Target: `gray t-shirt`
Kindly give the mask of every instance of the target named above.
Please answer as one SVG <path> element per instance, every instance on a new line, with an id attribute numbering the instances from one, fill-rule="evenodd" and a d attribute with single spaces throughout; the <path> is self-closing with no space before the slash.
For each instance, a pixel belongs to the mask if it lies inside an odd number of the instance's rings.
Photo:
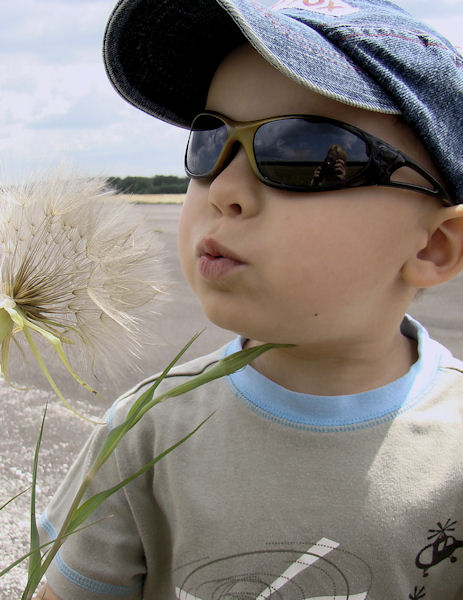
<path id="1" fill-rule="evenodd" d="M 250 367 L 153 408 L 125 438 L 92 485 L 92 492 L 113 486 L 194 429 L 207 415 L 214 415 L 193 437 L 101 506 L 90 521 L 113 515 L 67 540 L 47 575 L 51 587 L 65 600 L 118 598 L 160 600 L 279 600 L 462 600 L 463 592 L 463 365 L 410 318 L 403 323 L 404 334 L 418 339 L 419 359 L 406 376 L 383 388 L 353 396 L 319 397 L 290 392 L 267 379 Z M 67 506 L 109 429 L 120 423 L 143 387 L 142 383 L 133 393 L 118 400 L 109 413 L 108 425 L 97 427 L 41 520 L 44 541 L 56 535 Z M 162 386 L 178 384 L 240 346 L 238 339 L 228 347 L 177 368 Z"/>

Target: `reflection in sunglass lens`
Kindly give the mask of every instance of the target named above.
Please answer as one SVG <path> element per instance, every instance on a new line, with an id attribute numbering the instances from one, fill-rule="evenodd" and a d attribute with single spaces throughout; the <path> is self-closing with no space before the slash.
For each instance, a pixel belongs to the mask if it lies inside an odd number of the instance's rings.
<path id="1" fill-rule="evenodd" d="M 261 125 L 256 132 L 254 140 L 254 152 L 259 170 L 264 178 L 271 182 L 303 189 L 331 187 L 344 184 L 356 176 L 366 165 L 369 159 L 366 144 L 361 138 L 337 125 L 314 122 L 298 117 L 272 121 Z"/>
<path id="2" fill-rule="evenodd" d="M 191 173 L 199 176 L 203 176 L 210 173 L 218 159 L 227 137 L 227 127 L 223 122 L 213 116 L 201 115 L 196 118 L 193 124 L 187 148 L 186 159 L 186 166 Z"/>

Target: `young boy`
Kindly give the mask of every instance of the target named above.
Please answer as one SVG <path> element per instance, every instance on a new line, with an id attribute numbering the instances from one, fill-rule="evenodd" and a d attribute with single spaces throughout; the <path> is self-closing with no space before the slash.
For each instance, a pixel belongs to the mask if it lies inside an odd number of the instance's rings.
<path id="1" fill-rule="evenodd" d="M 272 10 L 248 0 L 211 0 L 187 1 L 121 0 L 110 21 L 105 38 L 105 62 L 114 85 L 129 101 L 145 111 L 184 127 L 194 121 L 186 155 L 186 170 L 192 178 L 179 225 L 179 249 L 183 270 L 209 319 L 240 336 L 228 347 L 176 369 L 166 385 L 178 384 L 229 353 L 267 341 L 289 345 L 263 354 L 247 368 L 155 408 L 129 433 L 93 485 L 92 492 L 111 487 L 178 440 L 213 412 L 211 420 L 191 439 L 101 506 L 91 520 L 113 515 L 67 540 L 49 572 L 44 598 L 80 599 L 127 598 L 198 600 L 283 598 L 287 600 L 457 600 L 463 598 L 463 401 L 463 365 L 404 313 L 418 290 L 452 279 L 463 267 L 462 59 L 444 39 L 386 0 L 283 0 Z M 74 492 L 107 431 L 122 421 L 142 386 L 115 404 L 105 425 L 92 436 L 41 521 L 45 538 L 55 536 Z M 326 182 L 316 174 L 334 145 L 343 158 Z"/>

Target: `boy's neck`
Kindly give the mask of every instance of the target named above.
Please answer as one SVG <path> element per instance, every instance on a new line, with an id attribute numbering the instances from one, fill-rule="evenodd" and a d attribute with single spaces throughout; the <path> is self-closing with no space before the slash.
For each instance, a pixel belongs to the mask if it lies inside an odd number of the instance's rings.
<path id="1" fill-rule="evenodd" d="M 335 352 L 330 352 L 328 348 L 323 349 L 297 346 L 271 350 L 260 356 L 252 365 L 259 372 L 276 383 L 290 390 L 302 393 L 331 396 L 356 394 L 381 387 L 405 375 L 418 358 L 416 342 L 404 336 L 399 332 L 387 343 L 382 340 L 376 343 L 372 342 L 343 348 L 338 344 Z M 251 347 L 261 343 L 248 339 L 245 347 Z"/>

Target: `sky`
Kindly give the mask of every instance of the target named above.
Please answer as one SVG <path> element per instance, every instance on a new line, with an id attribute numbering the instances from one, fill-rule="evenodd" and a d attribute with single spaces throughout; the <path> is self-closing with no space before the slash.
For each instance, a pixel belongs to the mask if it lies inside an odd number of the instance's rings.
<path id="1" fill-rule="evenodd" d="M 0 182 L 17 182 L 64 163 L 83 175 L 124 177 L 129 175 L 148 176 L 163 174 L 183 175 L 183 153 L 187 135 L 185 131 L 165 124 L 150 117 L 126 103 L 113 89 L 105 74 L 101 56 L 101 43 L 106 22 L 116 0 L 1 0 L 2 15 L 0 25 Z M 398 4 L 437 29 L 462 50 L 463 46 L 463 0 L 396 0 Z M 261 0 L 262 4 L 271 5 L 274 0 Z"/>

